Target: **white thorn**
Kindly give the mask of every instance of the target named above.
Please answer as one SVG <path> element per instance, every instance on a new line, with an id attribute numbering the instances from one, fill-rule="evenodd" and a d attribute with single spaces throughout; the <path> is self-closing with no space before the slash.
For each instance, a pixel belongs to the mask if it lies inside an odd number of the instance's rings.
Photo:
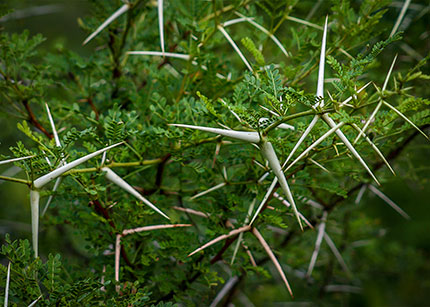
<path id="1" fill-rule="evenodd" d="M 291 158 L 298 148 L 302 143 L 306 137 L 310 132 L 313 128 L 320 117 L 320 115 L 315 115 L 311 122 L 306 129 L 298 141 L 295 145 L 287 158 L 282 166 L 284 168 L 288 162 Z"/>
<path id="2" fill-rule="evenodd" d="M 163 0 L 158 0 L 158 13 L 159 29 L 160 41 L 161 49 L 163 54 L 165 53 L 164 40 L 164 30 L 163 11 Z"/>
<path id="3" fill-rule="evenodd" d="M 230 36 L 221 25 L 218 25 L 218 28 L 220 32 L 224 35 L 227 40 L 231 45 L 237 53 L 241 59 L 250 71 L 253 72 L 253 70 L 251 66 L 246 59 L 236 44 Z"/>
<path id="4" fill-rule="evenodd" d="M 365 184 L 363 184 L 360 189 L 358 193 L 354 203 L 357 205 L 359 204 L 363 196 L 365 191 L 366 191 L 367 185 Z"/>
<path id="5" fill-rule="evenodd" d="M 278 179 L 276 176 L 273 181 L 265 195 L 262 200 L 249 225 L 251 226 L 257 217 L 261 210 L 264 205 L 272 192 L 278 181 Z"/>
<path id="6" fill-rule="evenodd" d="M 86 44 L 91 40 L 97 35 L 106 27 L 117 18 L 122 14 L 127 11 L 130 7 L 130 5 L 129 4 L 125 4 L 122 6 L 116 11 L 99 26 L 91 35 L 87 37 L 83 43 L 84 46 Z"/>
<path id="7" fill-rule="evenodd" d="M 324 71 L 325 61 L 326 45 L 327 29 L 328 21 L 328 17 L 327 15 L 325 22 L 324 30 L 323 35 L 322 41 L 320 58 L 318 75 L 318 79 L 316 96 L 319 97 L 324 97 Z M 325 101 L 321 100 L 318 104 L 318 106 L 323 107 Z"/>
<path id="8" fill-rule="evenodd" d="M 257 28 L 270 37 L 273 41 L 281 50 L 283 54 L 287 57 L 289 57 L 289 56 L 286 50 L 281 43 L 276 37 L 276 36 L 269 31 L 265 28 L 259 24 L 255 22 L 252 18 L 247 17 L 237 12 L 235 12 L 235 14 L 245 19 L 245 21 L 249 22 L 249 23 Z"/>
<path id="9" fill-rule="evenodd" d="M 160 210 L 148 200 L 139 193 L 130 185 L 125 181 L 109 168 L 104 166 L 101 170 L 107 173 L 105 175 L 107 179 L 137 198 L 158 213 L 164 217 L 170 220 L 170 218 Z"/>
<path id="10" fill-rule="evenodd" d="M 35 157 L 35 155 L 31 155 L 33 156 L 28 156 L 24 157 L 16 158 L 0 161 L 0 165 L 6 164 L 14 162 L 23 160 L 28 159 Z"/>
<path id="11" fill-rule="evenodd" d="M 333 127 L 324 134 L 313 143 L 304 151 L 287 167 L 285 171 L 289 170 L 293 165 L 306 155 L 313 149 L 328 137 L 333 133 L 337 131 L 340 127 L 344 125 L 344 123 L 342 122 Z"/>
<path id="12" fill-rule="evenodd" d="M 36 259 L 38 256 L 38 239 L 39 217 L 39 206 L 40 194 L 38 191 L 30 190 L 30 198 L 31 210 L 32 232 L 32 240 L 34 253 Z"/>
<path id="13" fill-rule="evenodd" d="M 281 187 L 288 200 L 292 206 L 293 211 L 299 223 L 301 229 L 303 230 L 303 228 L 300 217 L 291 192 L 284 174 L 276 154 L 272 145 L 270 142 L 264 142 L 261 146 L 261 151 L 264 156 L 269 162 L 269 164 L 273 172 L 277 177 Z"/>
<path id="14" fill-rule="evenodd" d="M 53 195 L 50 195 L 46 203 L 41 215 L 44 216 L 49 206 L 52 201 L 53 197 Z M 62 177 L 58 177 L 54 185 L 52 192 L 56 192 L 63 179 Z"/>
<path id="15" fill-rule="evenodd" d="M 336 133 L 341 140 L 354 156 L 362 165 L 378 185 L 380 185 L 380 184 L 376 177 L 356 150 L 343 133 L 339 128 L 337 131 L 336 129 Z M 323 118 L 327 123 L 332 128 L 336 126 L 335 122 L 326 114 L 325 115 L 324 113 Z"/>
<path id="16" fill-rule="evenodd" d="M 147 51 L 128 51 L 127 54 L 134 55 L 141 55 L 158 56 L 162 56 L 176 58 L 187 60 L 191 59 L 190 58 L 190 55 L 186 54 L 173 53 L 169 52 L 148 51 Z"/>
<path id="17" fill-rule="evenodd" d="M 325 210 L 324 212 L 321 221 L 320 226 L 319 224 L 317 238 L 315 244 L 315 248 L 313 252 L 306 276 L 310 277 L 312 273 L 314 267 L 318 256 L 321 244 L 325 231 L 326 220 L 327 216 L 327 212 Z"/>
<path id="18" fill-rule="evenodd" d="M 190 200 L 193 200 L 202 196 L 216 190 L 221 188 L 225 186 L 226 184 L 227 183 L 223 182 L 206 190 L 195 195 L 190 198 Z"/>
<path id="19" fill-rule="evenodd" d="M 50 111 L 50 109 L 47 103 L 45 103 L 45 105 L 49 121 L 50 121 L 51 128 L 53 133 L 54 139 L 57 147 L 61 147 L 61 143 L 58 134 L 57 129 L 56 129 L 54 121 Z"/>
<path id="20" fill-rule="evenodd" d="M 372 185 L 368 185 L 368 188 L 375 194 L 390 206 L 398 213 L 406 219 L 409 220 L 410 218 L 410 216 L 395 203 L 387 196 L 374 186 Z"/>
<path id="21" fill-rule="evenodd" d="M 11 263 L 9 260 L 7 271 L 6 283 L 5 288 L 4 306 L 7 307 L 8 305 L 9 289 L 10 281 L 10 277 Z"/>
<path id="22" fill-rule="evenodd" d="M 412 0 L 405 0 L 404 4 L 403 5 L 400 13 L 395 23 L 389 36 L 390 37 L 391 37 L 396 33 L 407 10 L 411 1 Z"/>
<path id="23" fill-rule="evenodd" d="M 168 124 L 171 126 L 194 129 L 212 133 L 218 134 L 240 140 L 254 143 L 258 143 L 260 140 L 259 134 L 256 132 L 239 131 L 229 130 L 199 126 L 195 126 L 183 124 Z"/>
<path id="24" fill-rule="evenodd" d="M 358 94 L 370 85 L 373 82 L 369 82 L 366 84 L 357 91 L 355 95 L 351 96 L 341 103 L 340 103 L 339 107 L 343 107 L 345 105 L 350 101 L 351 101 L 356 94 Z"/>
<path id="25" fill-rule="evenodd" d="M 68 164 L 64 165 L 53 171 L 43 176 L 42 176 L 35 180 L 33 184 L 35 188 L 39 189 L 54 179 L 55 179 L 63 174 L 68 171 L 79 165 L 100 154 L 108 150 L 121 144 L 122 144 L 122 142 L 107 147 L 99 150 L 97 151 L 75 160 Z"/>

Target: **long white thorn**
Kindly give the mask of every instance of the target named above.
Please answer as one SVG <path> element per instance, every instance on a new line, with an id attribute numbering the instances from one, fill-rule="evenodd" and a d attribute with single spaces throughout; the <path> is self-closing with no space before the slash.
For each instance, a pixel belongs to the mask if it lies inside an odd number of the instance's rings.
<path id="1" fill-rule="evenodd" d="M 291 206 L 291 204 L 276 192 L 274 192 L 273 195 L 276 198 L 283 204 L 287 207 L 290 208 Z M 314 228 L 312 224 L 304 217 L 304 215 L 299 212 L 300 219 L 309 227 L 312 229 Z"/>
<path id="2" fill-rule="evenodd" d="M 261 146 L 261 150 L 263 155 L 269 162 L 269 164 L 273 172 L 278 179 L 280 185 L 287 199 L 292 206 L 293 211 L 297 219 L 301 229 L 303 230 L 303 228 L 300 217 L 299 213 L 296 206 L 290 189 L 288 184 L 284 173 L 282 170 L 280 163 L 272 145 L 270 142 L 264 142 Z"/>
<path id="3" fill-rule="evenodd" d="M 18 158 L 16 158 L 0 161 L 0 165 L 6 164 L 14 162 L 23 160 L 28 159 L 35 157 L 35 155 L 31 155 L 31 156 L 22 157 Z"/>
<path id="4" fill-rule="evenodd" d="M 372 122 L 376 115 L 382 105 L 382 98 L 378 103 L 377 107 L 375 109 L 363 127 L 362 132 L 359 133 L 353 143 L 355 145 L 360 138 L 365 132 L 371 122 Z M 382 88 L 382 93 L 384 92 L 388 84 L 389 79 L 396 61 L 397 57 L 397 54 L 394 58 L 386 77 Z"/>
<path id="5" fill-rule="evenodd" d="M 251 226 L 255 220 L 262 209 L 267 200 L 271 194 L 273 190 L 278 182 L 278 179 L 279 178 L 275 177 L 270 186 L 268 190 L 262 200 L 249 225 Z"/>
<path id="6" fill-rule="evenodd" d="M 276 128 L 278 128 L 288 130 L 295 130 L 295 127 L 294 126 L 283 123 L 279 124 Z M 259 119 L 259 123 L 269 120 L 268 118 L 264 117 L 263 117 Z"/>
<path id="7" fill-rule="evenodd" d="M 343 258 L 338 250 L 336 246 L 332 240 L 328 235 L 327 232 L 324 232 L 324 239 L 328 245 L 332 252 L 335 256 L 345 273 L 350 277 L 352 274 Z"/>
<path id="8" fill-rule="evenodd" d="M 352 100 L 354 96 L 355 96 L 368 87 L 372 82 L 371 81 L 369 82 L 362 87 L 357 91 L 356 92 L 354 95 L 349 97 L 341 103 L 340 102 L 339 107 L 343 107 L 345 105 L 350 101 Z"/>
<path id="9" fill-rule="evenodd" d="M 220 32 L 224 35 L 227 40 L 231 45 L 239 56 L 243 62 L 252 73 L 253 71 L 253 70 L 251 66 L 242 53 L 239 48 L 234 41 L 221 25 L 218 25 L 218 28 Z"/>
<path id="10" fill-rule="evenodd" d="M 321 221 L 320 225 L 318 227 L 318 231 L 317 238 L 315 244 L 315 248 L 313 252 L 309 266 L 306 274 L 309 278 L 310 277 L 312 273 L 314 267 L 318 256 L 321 244 L 325 231 L 326 221 L 327 217 L 327 213 L 328 212 L 324 211 Z"/>
<path id="11" fill-rule="evenodd" d="M 119 282 L 119 278 L 120 260 L 121 240 L 121 235 L 119 234 L 116 235 L 115 246 L 115 281 L 118 282 Z M 116 288 L 117 292 L 119 291 L 118 285 Z"/>
<path id="12" fill-rule="evenodd" d="M 340 129 L 339 129 L 335 131 L 337 132 L 336 133 L 340 139 L 341 139 L 344 144 L 354 156 L 362 165 L 378 185 L 380 185 L 380 184 L 376 177 L 356 150 L 353 146 Z M 326 114 L 325 113 L 322 117 L 326 122 L 332 128 L 336 126 L 336 124 L 333 119 L 332 119 Z"/>
<path id="13" fill-rule="evenodd" d="M 260 30 L 271 38 L 274 43 L 280 48 L 283 54 L 287 57 L 289 57 L 289 56 L 286 50 L 281 43 L 276 37 L 276 36 L 269 31 L 265 28 L 259 24 L 255 22 L 252 18 L 247 17 L 243 15 L 238 12 L 235 12 L 235 14 L 245 19 L 245 21 L 246 21 L 255 27 Z"/>
<path id="14" fill-rule="evenodd" d="M 36 306 L 36 304 L 42 297 L 42 296 L 41 294 L 38 298 L 28 305 L 28 307 L 32 307 Z"/>
<path id="15" fill-rule="evenodd" d="M 428 140 L 430 141 L 430 138 L 415 124 L 408 118 L 396 108 L 390 104 L 385 101 L 382 101 L 383 103 L 397 114 L 403 119 L 407 122 L 413 127 L 420 133 Z"/>
<path id="16" fill-rule="evenodd" d="M 80 158 L 73 161 L 68 164 L 64 165 L 53 171 L 45 175 L 40 177 L 33 182 L 34 187 L 37 189 L 41 188 L 52 180 L 57 178 L 66 172 L 83 163 L 98 155 L 99 155 L 108 150 L 121 144 L 123 143 L 121 142 L 104 148 L 92 153 Z"/>
<path id="17" fill-rule="evenodd" d="M 260 139 L 258 132 L 237 131 L 224 129 L 214 128 L 199 126 L 195 126 L 183 124 L 169 124 L 170 126 L 174 126 L 178 127 L 187 128 L 203 131 L 222 135 L 228 137 L 243 141 L 255 143 L 259 143 Z"/>
<path id="18" fill-rule="evenodd" d="M 223 182 L 206 190 L 195 195 L 190 198 L 192 200 L 193 200 L 202 196 L 216 190 L 221 188 L 225 186 L 226 184 L 227 183 Z"/>
<path id="19" fill-rule="evenodd" d="M 222 300 L 229 292 L 233 287 L 239 280 L 238 276 L 234 276 L 229 279 L 218 293 L 215 298 L 212 302 L 209 307 L 217 307 L 218 305 Z"/>
<path id="20" fill-rule="evenodd" d="M 329 170 L 319 163 L 311 158 L 308 159 L 308 160 L 320 168 L 324 171 L 328 173 L 332 173 Z"/>
<path id="21" fill-rule="evenodd" d="M 228 234 L 222 235 L 214 239 L 209 242 L 198 248 L 194 251 L 189 254 L 188 257 L 189 257 L 202 250 L 218 242 L 228 238 L 239 234 L 243 232 L 249 231 L 252 228 L 248 225 L 247 225 L 231 231 Z"/>
<path id="22" fill-rule="evenodd" d="M 332 134 L 337 131 L 340 127 L 344 125 L 344 124 L 345 123 L 341 122 L 340 123 L 336 125 L 329 130 L 318 139 L 312 144 L 304 151 L 287 167 L 285 171 L 289 170 L 292 166 L 306 155 L 323 141 Z"/>
<path id="23" fill-rule="evenodd" d="M 165 50 L 164 43 L 164 29 L 163 10 L 163 0 L 158 0 L 158 15 L 159 27 L 160 43 L 162 52 L 164 55 Z"/>
<path id="24" fill-rule="evenodd" d="M 291 16 L 287 16 L 286 19 L 294 22 L 302 24 L 307 26 L 312 27 L 319 30 L 323 30 L 323 27 L 320 26 L 316 24 L 309 22 L 305 20 L 301 19 Z"/>
<path id="25" fill-rule="evenodd" d="M 363 184 L 360 189 L 358 193 L 354 203 L 357 205 L 359 204 L 367 188 L 367 184 Z"/>
<path id="26" fill-rule="evenodd" d="M 10 282 L 10 278 L 11 262 L 9 261 L 8 265 L 6 281 L 5 289 L 4 306 L 5 307 L 9 306 L 8 305 L 9 289 Z"/>
<path id="27" fill-rule="evenodd" d="M 38 256 L 38 240 L 39 218 L 39 208 L 40 194 L 39 192 L 34 190 L 30 190 L 30 198 L 31 210 L 32 232 L 32 239 L 33 247 L 35 258 L 39 257 Z"/>
<path id="28" fill-rule="evenodd" d="M 243 237 L 243 233 L 240 233 L 239 237 L 234 250 L 231 262 L 231 265 L 233 265 L 235 259 L 239 248 L 239 246 L 242 242 Z M 248 212 L 244 222 L 243 225 L 244 227 L 248 222 L 253 210 L 257 199 L 255 197 L 248 208 Z"/>
<path id="29" fill-rule="evenodd" d="M 190 59 L 190 55 L 186 54 L 174 53 L 169 52 L 149 51 L 128 51 L 127 54 L 134 55 L 139 55 L 158 56 L 163 56 L 168 57 L 177 58 L 185 60 L 189 60 Z"/>
<path id="30" fill-rule="evenodd" d="M 121 235 L 123 236 L 135 233 L 164 229 L 176 228 L 181 227 L 190 227 L 193 225 L 191 224 L 169 224 L 165 225 L 156 225 L 146 226 L 130 229 L 124 229 Z"/>
<path id="31" fill-rule="evenodd" d="M 105 175 L 107 179 L 135 197 L 144 203 L 158 213 L 164 217 L 170 220 L 170 218 L 143 196 L 138 192 L 130 185 L 109 168 L 104 166 L 101 170 L 107 173 Z"/>
<path id="32" fill-rule="evenodd" d="M 282 269 L 282 268 L 273 252 L 272 251 L 270 247 L 256 228 L 255 227 L 251 230 L 254 235 L 258 240 L 265 250 L 269 257 L 272 261 L 280 275 L 290 294 L 293 298 L 293 294 L 291 288 L 287 279 Z"/>
<path id="33" fill-rule="evenodd" d="M 222 23 L 223 27 L 225 28 L 232 25 L 243 22 L 247 21 L 247 17 L 244 17 L 240 18 L 232 19 Z M 254 18 L 249 18 L 252 19 Z"/>
<path id="34" fill-rule="evenodd" d="M 84 46 L 86 44 L 91 40 L 97 35 L 112 22 L 121 15 L 127 11 L 130 7 L 130 5 L 129 4 L 125 4 L 122 6 L 116 11 L 99 26 L 92 34 L 87 37 L 83 43 Z"/>
<path id="35" fill-rule="evenodd" d="M 299 147 L 310 132 L 313 128 L 320 117 L 320 115 L 315 115 L 311 122 L 306 129 L 298 141 L 295 145 L 287 158 L 282 166 L 284 168 L 287 164 L 288 162 L 294 154 Z"/>
<path id="36" fill-rule="evenodd" d="M 328 19 L 327 15 L 325 22 L 323 35 L 321 49 L 319 66 L 318 75 L 317 87 L 316 96 L 324 98 L 324 71 L 325 61 L 326 43 L 327 33 Z M 320 117 L 317 113 L 314 117 L 311 122 L 290 153 L 283 165 L 284 168 L 288 162 L 291 158 L 295 152 L 315 125 Z M 321 100 L 321 101 L 315 104 L 314 108 L 319 106 L 323 107 L 325 101 Z"/>
<path id="37" fill-rule="evenodd" d="M 363 134 L 364 136 L 366 141 L 369 143 L 374 150 L 379 156 L 383 161 L 392 173 L 394 175 L 396 175 L 395 172 L 385 157 L 379 149 L 370 139 L 364 132 Z M 358 125 L 354 124 L 351 125 L 358 131 L 361 132 L 361 130 Z"/>
<path id="38" fill-rule="evenodd" d="M 409 220 L 410 218 L 410 216 L 395 203 L 387 196 L 374 186 L 372 185 L 368 185 L 369 190 L 370 190 L 376 195 L 380 198 L 390 206 L 398 213 L 406 219 Z"/>
<path id="39" fill-rule="evenodd" d="M 405 1 L 403 5 L 400 13 L 395 23 L 389 36 L 390 37 L 392 37 L 397 31 L 406 12 L 408 8 L 411 1 L 412 0 L 405 0 Z"/>
<path id="40" fill-rule="evenodd" d="M 324 71 L 325 61 L 326 45 L 327 31 L 328 21 L 328 17 L 327 15 L 325 22 L 323 35 L 321 49 L 319 66 L 318 75 L 317 89 L 316 96 L 319 97 L 324 97 Z M 323 99 L 316 105 L 322 107 L 323 107 L 324 103 Z"/>
<path id="41" fill-rule="evenodd" d="M 55 195 L 50 195 L 46 203 L 41 215 L 44 216 L 46 212 L 49 207 L 50 203 L 51 203 L 54 196 Z M 54 186 L 52 190 L 52 192 L 56 192 L 61 183 L 63 179 L 62 177 L 58 177 L 55 182 Z"/>
<path id="42" fill-rule="evenodd" d="M 61 147 L 61 143 L 58 134 L 57 129 L 56 129 L 54 121 L 50 111 L 50 109 L 47 103 L 45 103 L 45 105 L 49 121 L 50 121 L 51 128 L 53 133 L 54 139 L 57 147 Z"/>

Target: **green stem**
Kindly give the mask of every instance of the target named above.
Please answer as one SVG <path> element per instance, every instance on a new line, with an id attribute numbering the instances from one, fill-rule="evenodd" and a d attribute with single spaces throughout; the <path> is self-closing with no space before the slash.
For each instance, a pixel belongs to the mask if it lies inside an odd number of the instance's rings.
<path id="1" fill-rule="evenodd" d="M 13 182 L 24 184 L 28 185 L 29 186 L 31 185 L 31 181 L 29 180 L 22 179 L 16 178 L 11 177 L 3 176 L 0 175 L 0 180 L 3 180 Z"/>

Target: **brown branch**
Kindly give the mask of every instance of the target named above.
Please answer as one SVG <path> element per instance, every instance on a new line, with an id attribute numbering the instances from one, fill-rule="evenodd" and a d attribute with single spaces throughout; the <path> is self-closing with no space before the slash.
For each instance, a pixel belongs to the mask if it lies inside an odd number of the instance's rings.
<path id="1" fill-rule="evenodd" d="M 102 206 L 99 200 L 91 200 L 89 204 L 94 206 L 96 212 L 104 217 L 108 222 L 110 226 L 114 229 L 116 229 L 116 227 L 113 221 L 110 217 L 108 210 Z M 124 259 L 125 263 L 131 267 L 133 267 L 133 266 L 129 259 L 123 246 L 122 244 L 121 246 L 121 257 Z M 113 235 L 113 231 L 109 231 L 109 235 Z"/>
<path id="2" fill-rule="evenodd" d="M 30 123 L 42 132 L 50 139 L 54 138 L 53 137 L 53 135 L 46 130 L 39 122 L 36 118 L 31 108 L 30 108 L 28 100 L 25 100 L 24 99 L 23 104 L 28 114 Z"/>

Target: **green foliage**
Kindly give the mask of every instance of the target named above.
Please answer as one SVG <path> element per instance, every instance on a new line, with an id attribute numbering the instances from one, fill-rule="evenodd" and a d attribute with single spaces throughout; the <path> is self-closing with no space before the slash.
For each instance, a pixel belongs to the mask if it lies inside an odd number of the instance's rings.
<path id="1" fill-rule="evenodd" d="M 40 220 L 40 257 L 35 259 L 29 242 L 6 227 L 13 239 L 7 236 L 1 250 L 0 283 L 5 284 L 8 261 L 12 266 L 9 296 L 10 306 L 28 305 L 37 298 L 40 306 L 191 306 L 210 305 L 225 284 L 233 285 L 220 303 L 241 305 L 243 293 L 262 305 L 291 300 L 264 249 L 250 230 L 245 232 L 234 263 L 229 265 L 238 236 L 232 236 L 192 256 L 187 256 L 205 243 L 245 225 L 249 206 L 256 199 L 253 217 L 275 175 L 258 148 L 261 144 L 251 144 L 215 134 L 169 125 L 177 123 L 259 133 L 262 140 L 271 142 L 282 165 L 315 115 L 327 114 L 336 123 L 343 122 L 342 131 L 383 184 L 391 181 L 391 174 L 372 144 L 380 149 L 401 177 L 411 177 L 411 185 L 425 181 L 426 176 L 403 151 L 420 134 L 395 111 L 382 106 L 366 131 L 366 136 L 354 141 L 378 103 L 384 99 L 427 133 L 430 123 L 427 50 L 411 39 L 406 25 L 390 38 L 389 32 L 399 11 L 384 1 L 319 1 L 315 10 L 313 1 L 164 1 L 165 51 L 190 55 L 190 60 L 165 56 L 131 55 L 128 51 L 157 51 L 160 47 L 156 1 L 129 1 L 130 8 L 90 41 L 82 55 L 59 44 L 51 51 L 41 35 L 30 35 L 28 31 L 10 34 L 0 27 L 0 112 L 14 123 L 18 140 L 7 156 L 32 158 L 14 163 L 25 172 L 16 176 L 30 187 L 34 180 L 63 165 L 106 146 L 124 142 L 119 146 L 63 174 L 64 182 L 53 192 L 54 181 L 42 189 L 42 209 L 48 196 L 53 196 L 52 203 Z M 399 252 L 399 245 L 386 243 L 390 249 L 380 254 L 376 244 L 356 253 L 355 244 L 381 231 L 378 218 L 366 216 L 354 200 L 363 185 L 372 183 L 368 174 L 336 134 L 332 133 L 285 173 L 298 208 L 306 219 L 305 230 L 301 231 L 286 196 L 277 185 L 269 196 L 253 225 L 260 231 L 284 269 L 298 301 L 311 301 L 325 305 L 354 304 L 348 293 L 328 291 L 330 285 L 359 285 L 374 262 L 385 269 L 384 261 Z M 249 16 L 276 36 L 291 56 L 287 57 L 267 35 L 246 21 L 226 27 L 232 38 L 253 65 L 251 73 L 216 26 L 236 18 L 235 11 Z M 312 276 L 303 278 L 315 247 L 316 234 L 307 223 L 317 230 L 326 211 L 326 228 L 352 272 L 346 272 L 323 242 Z M 79 19 L 79 24 L 87 36 L 122 5 L 121 1 L 93 1 L 89 16 Z M 323 21 L 329 15 L 324 98 L 315 95 Z M 168 221 L 106 177 L 102 167 L 109 167 L 144 197 L 170 217 Z M 193 226 L 130 233 L 121 237 L 119 272 L 115 267 L 115 245 L 118 235 L 129 229 L 161 224 L 189 224 Z M 290 162 L 329 130 L 320 119 L 293 156 Z M 399 58 L 386 90 L 380 91 L 392 60 L 398 52 Z M 50 107 L 61 145 L 55 144 L 51 124 L 45 110 L 45 102 Z M 375 84 L 357 95 L 357 89 L 368 81 Z M 221 183 L 225 185 L 199 197 L 194 196 Z M 424 28 L 426 13 L 413 22 Z M 415 52 L 404 54 L 406 42 Z M 295 129 L 284 129 L 280 124 L 290 124 Z M 401 257 L 413 257 L 406 250 Z M 400 303 L 408 304 L 406 294 Z M 0 9 L 0 17 L 9 10 Z M 352 96 L 345 106 L 341 102 Z"/>

